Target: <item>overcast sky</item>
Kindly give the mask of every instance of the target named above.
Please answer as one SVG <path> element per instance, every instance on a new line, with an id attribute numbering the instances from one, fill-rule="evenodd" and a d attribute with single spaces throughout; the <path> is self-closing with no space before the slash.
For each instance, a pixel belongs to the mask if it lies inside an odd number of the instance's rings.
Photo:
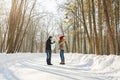
<path id="1" fill-rule="evenodd" d="M 53 13 L 54 14 L 58 14 L 58 4 L 62 4 L 65 0 L 37 0 L 38 3 L 36 4 L 40 5 L 36 7 L 39 8 L 39 9 L 44 11 L 45 12 Z"/>
<path id="2" fill-rule="evenodd" d="M 43 0 L 43 2 L 41 3 L 43 7 L 45 10 L 46 11 L 53 13 L 57 13 L 57 5 L 55 0 Z"/>

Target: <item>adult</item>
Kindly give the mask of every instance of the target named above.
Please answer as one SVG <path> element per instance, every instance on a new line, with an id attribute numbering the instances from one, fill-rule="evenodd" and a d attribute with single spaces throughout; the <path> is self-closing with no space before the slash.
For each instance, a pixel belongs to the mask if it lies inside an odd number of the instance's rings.
<path id="1" fill-rule="evenodd" d="M 61 65 L 65 64 L 65 59 L 64 54 L 64 50 L 65 38 L 64 36 L 60 36 L 59 38 L 60 38 L 59 42 L 60 52 L 60 56 L 61 60 L 60 64 L 63 64 Z"/>
<path id="2" fill-rule="evenodd" d="M 51 57 L 52 53 L 51 44 L 54 44 L 55 42 L 54 40 L 52 43 L 52 36 L 49 36 L 48 40 L 46 42 L 46 48 L 47 60 L 46 58 L 47 65 L 52 65 L 51 62 Z"/>

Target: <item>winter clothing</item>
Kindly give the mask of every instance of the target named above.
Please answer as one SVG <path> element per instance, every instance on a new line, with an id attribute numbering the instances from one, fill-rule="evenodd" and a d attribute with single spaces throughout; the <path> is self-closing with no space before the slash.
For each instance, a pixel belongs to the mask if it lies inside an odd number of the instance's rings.
<path id="1" fill-rule="evenodd" d="M 46 50 L 51 50 L 51 44 L 54 44 L 51 42 L 51 38 L 53 37 L 50 36 L 47 41 L 46 44 Z"/>
<path id="2" fill-rule="evenodd" d="M 52 36 L 49 36 L 49 38 L 52 38 Z"/>
<path id="3" fill-rule="evenodd" d="M 46 60 L 48 65 L 52 65 L 51 62 L 51 54 L 52 56 L 51 44 L 52 44 L 56 42 L 55 41 L 52 43 L 51 40 L 52 36 L 50 36 L 46 42 L 46 49 L 47 59 Z"/>
<path id="4" fill-rule="evenodd" d="M 64 37 L 65 36 L 63 36 L 58 37 L 60 38 L 61 41 Z"/>
<path id="5" fill-rule="evenodd" d="M 60 41 L 59 39 L 59 44 L 60 50 L 64 50 L 64 46 L 65 40 L 61 39 Z"/>

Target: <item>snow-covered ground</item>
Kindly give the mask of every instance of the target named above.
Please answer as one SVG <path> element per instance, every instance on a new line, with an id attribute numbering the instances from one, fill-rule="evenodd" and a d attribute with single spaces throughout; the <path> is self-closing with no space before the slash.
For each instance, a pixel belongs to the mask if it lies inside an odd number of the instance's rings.
<path id="1" fill-rule="evenodd" d="M 53 54 L 52 57 L 52 63 L 55 65 L 50 66 L 46 65 L 46 54 L 44 53 L 40 54 L 24 53 L 18 53 L 16 54 L 0 54 L 0 80 L 120 80 L 120 57 L 118 56 L 113 55 L 107 56 L 85 55 L 87 54 L 65 54 L 66 61 L 66 65 L 59 65 L 60 60 L 59 55 L 60 54 Z"/>

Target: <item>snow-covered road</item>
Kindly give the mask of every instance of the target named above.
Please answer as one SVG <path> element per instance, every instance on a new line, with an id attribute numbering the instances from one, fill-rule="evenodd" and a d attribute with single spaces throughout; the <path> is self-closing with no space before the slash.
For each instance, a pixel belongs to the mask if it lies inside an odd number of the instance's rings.
<path id="1" fill-rule="evenodd" d="M 43 54 L 32 54 L 29 53 L 25 54 L 12 54 L 14 55 L 8 54 L 0 54 L 0 80 L 120 80 L 120 75 L 119 77 L 120 71 L 120 65 L 116 66 L 113 65 L 115 65 L 117 64 L 117 60 L 120 60 L 120 57 L 114 56 L 101 56 L 89 55 L 71 54 L 67 54 L 65 55 L 66 61 L 66 65 L 59 65 L 60 60 L 59 55 L 60 54 L 53 54 L 52 57 L 52 61 L 53 65 L 51 66 L 46 65 L 46 56 L 43 52 Z M 115 68 L 113 67 L 117 67 Z"/>

